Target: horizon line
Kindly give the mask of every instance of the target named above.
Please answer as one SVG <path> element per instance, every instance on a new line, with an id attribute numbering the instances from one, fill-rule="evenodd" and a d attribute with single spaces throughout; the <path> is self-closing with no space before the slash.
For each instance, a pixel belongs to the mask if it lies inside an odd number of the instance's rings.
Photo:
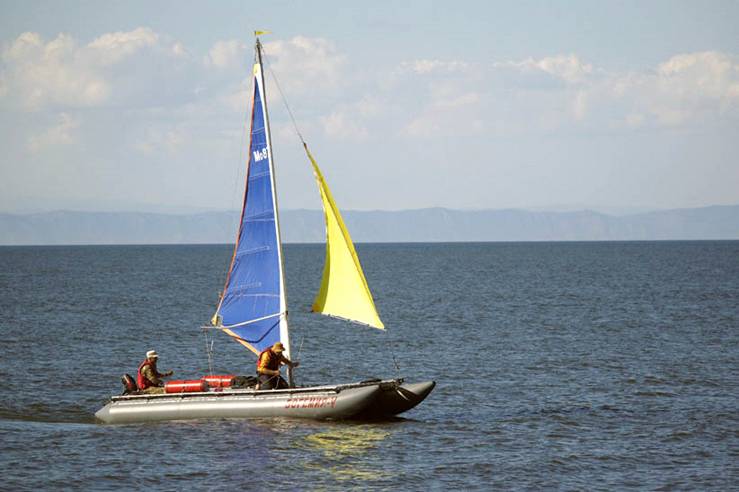
<path id="1" fill-rule="evenodd" d="M 399 209 L 343 209 L 342 213 L 397 213 L 436 210 L 471 213 L 482 212 L 520 211 L 532 213 L 550 213 L 563 214 L 583 212 L 589 212 L 608 216 L 620 215 L 624 216 L 645 214 L 649 213 L 729 207 L 739 207 L 739 202 L 730 204 L 715 204 L 695 206 L 672 207 L 664 208 L 660 207 L 596 206 L 579 207 L 557 206 L 551 206 L 484 208 L 456 208 L 444 206 L 434 206 Z M 85 210 L 70 208 L 60 208 L 35 211 L 0 211 L 1 215 L 27 216 L 62 213 L 97 214 L 138 214 L 172 216 L 186 216 L 212 214 L 239 213 L 239 209 L 218 209 L 175 212 L 169 211 L 153 211 L 129 209 L 113 210 Z M 323 209 L 299 208 L 284 208 L 280 212 L 308 212 L 323 213 Z M 627 209 L 632 208 L 645 210 L 618 214 L 600 211 L 597 209 L 618 209 L 620 208 Z"/>

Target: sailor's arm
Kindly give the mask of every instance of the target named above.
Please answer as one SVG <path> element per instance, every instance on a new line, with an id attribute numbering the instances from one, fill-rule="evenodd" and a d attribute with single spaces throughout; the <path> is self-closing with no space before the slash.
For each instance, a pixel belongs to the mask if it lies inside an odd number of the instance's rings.
<path id="1" fill-rule="evenodd" d="M 293 362 L 283 355 L 281 355 L 281 363 L 283 363 L 287 365 L 292 368 L 298 367 L 299 366 L 299 362 Z"/>

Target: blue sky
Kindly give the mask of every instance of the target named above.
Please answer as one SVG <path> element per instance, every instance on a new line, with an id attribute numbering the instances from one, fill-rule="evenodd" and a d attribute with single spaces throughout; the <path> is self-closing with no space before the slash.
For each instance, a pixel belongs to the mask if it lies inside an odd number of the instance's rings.
<path id="1" fill-rule="evenodd" d="M 62 209 L 176 211 L 236 209 L 239 205 L 243 175 L 245 113 L 248 102 L 254 28 L 274 31 L 264 38 L 270 63 L 285 91 L 298 122 L 343 209 L 390 209 L 429 207 L 635 210 L 739 203 L 739 2 L 365 2 L 0 2 L 0 212 Z M 271 80 L 267 80 L 282 208 L 320 208 L 310 170 Z"/>

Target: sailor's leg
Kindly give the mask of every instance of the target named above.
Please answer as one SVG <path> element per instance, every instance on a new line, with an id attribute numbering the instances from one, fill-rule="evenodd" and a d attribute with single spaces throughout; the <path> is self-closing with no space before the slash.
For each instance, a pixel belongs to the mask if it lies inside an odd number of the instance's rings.
<path id="1" fill-rule="evenodd" d="M 165 392 L 165 388 L 163 387 L 150 387 L 146 389 L 141 391 L 141 393 L 146 394 L 164 394 Z"/>
<path id="2" fill-rule="evenodd" d="M 264 390 L 273 389 L 275 384 L 275 380 L 273 376 L 263 374 L 259 374 L 259 385 L 258 390 Z"/>

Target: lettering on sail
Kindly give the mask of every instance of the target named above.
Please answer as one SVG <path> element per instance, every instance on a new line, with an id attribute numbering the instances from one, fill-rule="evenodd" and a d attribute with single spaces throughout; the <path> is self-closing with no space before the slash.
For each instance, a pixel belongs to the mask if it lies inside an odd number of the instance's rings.
<path id="1" fill-rule="evenodd" d="M 253 157 L 255 162 L 258 162 L 268 157 L 267 148 L 263 148 L 265 149 L 254 151 L 253 152 Z"/>
<path id="2" fill-rule="evenodd" d="M 301 396 L 297 397 L 291 397 L 286 401 L 285 408 L 335 408 L 337 399 L 337 396 L 327 396 L 323 397 L 313 396 Z"/>

